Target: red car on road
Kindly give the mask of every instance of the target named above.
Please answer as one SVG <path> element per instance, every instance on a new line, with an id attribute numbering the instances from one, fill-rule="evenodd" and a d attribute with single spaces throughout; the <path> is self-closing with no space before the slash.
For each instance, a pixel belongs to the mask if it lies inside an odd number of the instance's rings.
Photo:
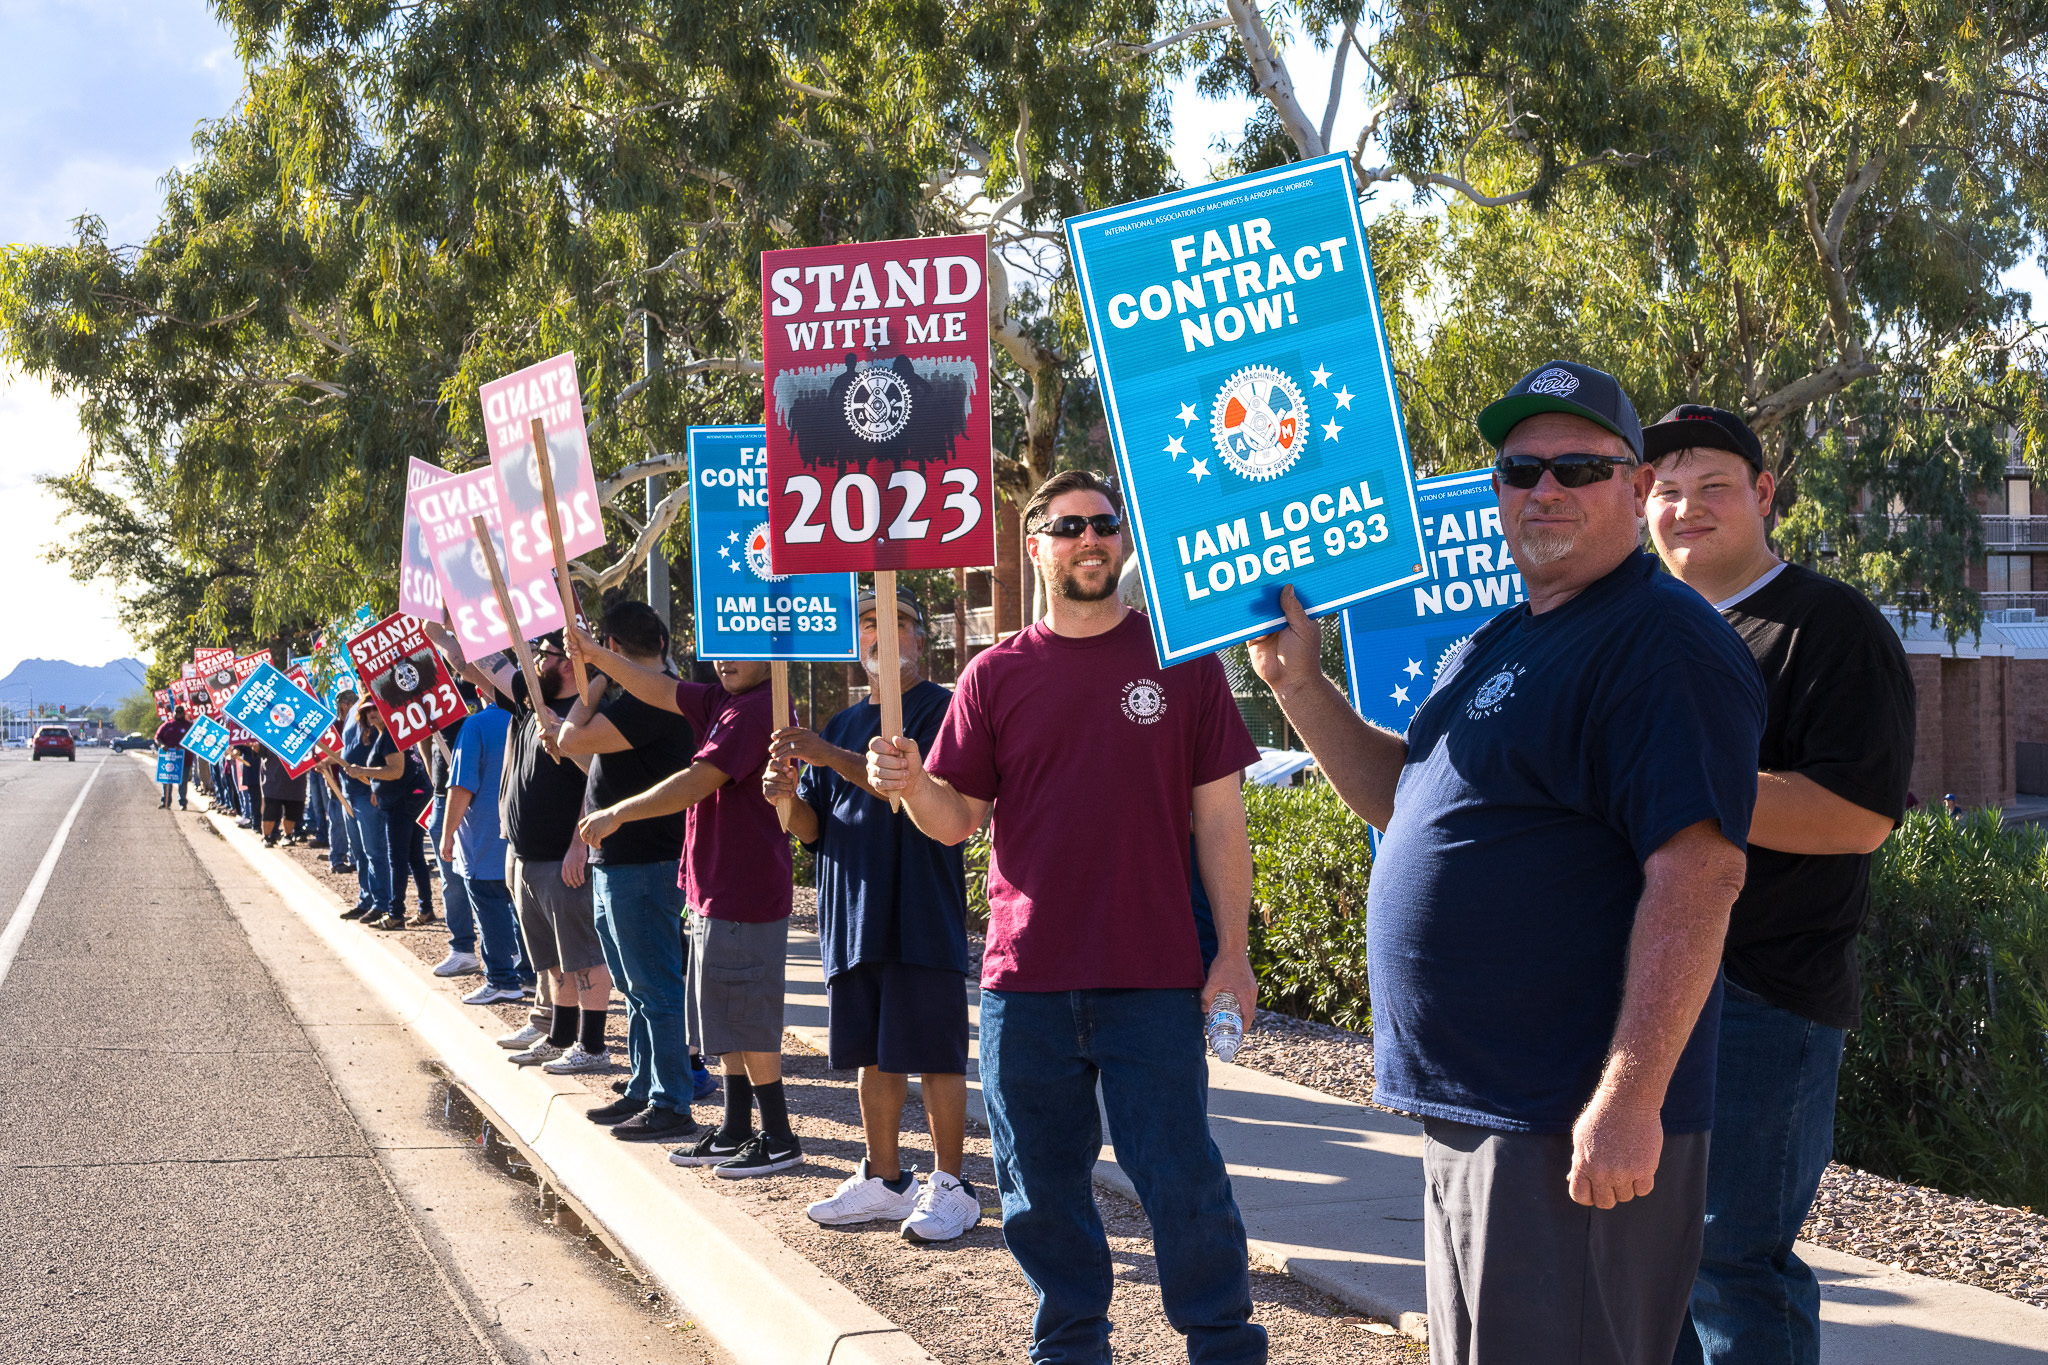
<path id="1" fill-rule="evenodd" d="M 32 745 L 32 761 L 39 761 L 43 756 L 60 757 L 75 762 L 76 754 L 76 744 L 71 731 L 63 726 L 43 726 L 36 732 Z"/>

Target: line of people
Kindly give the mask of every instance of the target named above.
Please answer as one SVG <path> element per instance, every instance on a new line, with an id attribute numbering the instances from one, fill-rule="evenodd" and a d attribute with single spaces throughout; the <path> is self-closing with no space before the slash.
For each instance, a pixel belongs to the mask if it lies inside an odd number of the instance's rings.
<path id="1" fill-rule="evenodd" d="M 628 1001 L 628 1075 L 591 1119 L 726 1179 L 771 1175 L 802 1163 L 780 1072 L 792 834 L 815 852 L 833 1067 L 858 1070 L 865 1158 L 809 1216 L 828 1225 L 891 1219 L 911 1240 L 950 1241 L 980 1221 L 980 1198 L 961 1170 L 968 1049 L 963 841 L 991 826 L 979 1057 L 1006 1243 L 1037 1294 L 1032 1359 L 1107 1362 L 1113 1268 L 1089 1175 L 1107 1136 L 1150 1218 L 1164 1308 L 1197 1365 L 1258 1365 L 1268 1344 L 1253 1316 L 1244 1226 L 1208 1125 L 1203 1016 L 1225 990 L 1256 1019 L 1247 934 L 1253 871 L 1240 783 L 1256 754 L 1218 659 L 1159 666 L 1145 621 L 1115 596 L 1127 544 L 1116 487 L 1073 469 L 1050 478 L 1024 506 L 1025 550 L 1049 592 L 1046 618 L 973 659 L 952 692 L 920 677 L 926 627 L 915 601 L 860 600 L 862 658 L 873 684 L 891 608 L 904 666 L 904 734 L 881 735 L 878 707 L 862 701 L 814 732 L 771 713 L 766 663 L 719 662 L 714 682 L 676 677 L 661 620 L 643 603 L 614 605 L 594 631 L 539 641 L 540 704 L 505 657 L 470 662 L 445 628 L 429 634 L 488 702 L 466 720 L 432 779 L 414 773 L 361 707 L 335 781 L 364 783 L 396 870 L 410 862 L 392 827 L 427 796 L 450 918 L 445 975 L 484 971 L 470 1004 L 538 999 L 528 1027 L 501 1040 L 517 1061 L 566 1072 L 608 1066 L 602 1024 L 613 983 Z M 1913 688 L 1896 634 L 1854 590 L 1778 559 L 1768 540 L 1776 490 L 1757 437 L 1734 413 L 1686 406 L 1645 431 L 1612 375 L 1564 360 L 1536 367 L 1477 419 L 1493 448 L 1503 535 L 1528 597 L 1459 645 L 1401 736 L 1365 724 L 1320 668 L 1320 630 L 1285 589 L 1286 628 L 1251 645 L 1253 663 L 1347 805 L 1384 831 L 1368 899 L 1377 1101 L 1423 1118 L 1430 1354 L 1438 1364 L 1817 1361 L 1818 1291 L 1791 1248 L 1831 1150 L 1835 1073 L 1857 1012 L 1856 935 L 1867 906 L 1869 857 L 1902 814 L 1914 736 Z M 910 1076 L 919 1076 L 936 1169 L 910 1170 L 899 1138 Z M 403 896 L 365 872 L 362 916 Z M 700 1127 L 690 1106 L 723 1089 L 720 1121 Z"/>

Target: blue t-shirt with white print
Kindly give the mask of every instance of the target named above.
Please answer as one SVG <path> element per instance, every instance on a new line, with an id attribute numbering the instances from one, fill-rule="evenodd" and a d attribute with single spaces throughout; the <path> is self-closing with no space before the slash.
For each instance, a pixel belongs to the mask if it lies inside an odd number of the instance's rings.
<path id="1" fill-rule="evenodd" d="M 1372 871 L 1368 913 L 1369 976 L 1375 1039 L 1376 1101 L 1399 1110 L 1512 1132 L 1567 1133 L 1593 1092 L 1610 1046 L 1623 992 L 1628 946 L 1648 856 L 1686 827 L 1711 819 L 1737 848 L 1745 847 L 1757 790 L 1757 755 L 1766 706 L 1762 680 L 1745 644 L 1705 600 L 1640 552 L 1557 608 L 1535 616 L 1524 603 L 1485 624 L 1452 660 L 1411 722 L 1391 820 Z M 1717 984 L 1673 1073 L 1662 1115 L 1667 1134 L 1709 1130 L 1721 990 Z"/>

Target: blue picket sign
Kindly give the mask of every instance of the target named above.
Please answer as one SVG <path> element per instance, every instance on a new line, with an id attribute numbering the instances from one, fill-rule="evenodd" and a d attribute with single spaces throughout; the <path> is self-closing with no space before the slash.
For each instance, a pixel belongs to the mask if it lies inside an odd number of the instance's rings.
<path id="1" fill-rule="evenodd" d="M 223 713 L 249 730 L 262 743 L 280 757 L 288 767 L 296 767 L 309 758 L 317 741 L 335 723 L 336 713 L 292 681 L 280 670 L 268 662 L 256 666 L 225 704 Z"/>
<path id="2" fill-rule="evenodd" d="M 1345 664 L 1352 704 L 1365 719 L 1402 734 L 1456 650 L 1487 620 L 1526 599 L 1526 589 L 1504 541 L 1490 470 L 1419 480 L 1415 491 L 1432 578 L 1346 610 L 1342 619 Z"/>
<path id="3" fill-rule="evenodd" d="M 1327 614 L 1428 578 L 1409 454 L 1349 156 L 1338 154 L 1067 219 L 1066 228 L 1160 662 L 1171 665 L 1279 627 L 1279 588 L 1290 583 L 1311 614 Z"/>
<path id="4" fill-rule="evenodd" d="M 226 726 L 210 716 L 201 716 L 194 720 L 181 743 L 182 747 L 210 764 L 217 764 L 225 757 L 230 743 L 229 731 Z"/>
<path id="5" fill-rule="evenodd" d="M 184 761 L 184 752 L 180 749 L 167 749 L 158 751 L 156 758 L 156 772 L 155 781 L 159 784 L 178 785 L 183 781 Z"/>
<path id="6" fill-rule="evenodd" d="M 854 660 L 858 659 L 857 576 L 851 573 L 776 575 L 771 568 L 766 473 L 766 427 L 754 426 L 689 427 L 687 434 L 697 656 L 717 660 Z"/>

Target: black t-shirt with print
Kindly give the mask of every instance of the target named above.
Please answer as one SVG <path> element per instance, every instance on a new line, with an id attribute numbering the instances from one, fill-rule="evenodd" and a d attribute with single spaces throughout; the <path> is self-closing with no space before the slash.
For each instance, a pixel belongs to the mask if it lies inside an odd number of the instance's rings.
<path id="1" fill-rule="evenodd" d="M 1844 800 L 1897 821 L 1903 814 L 1915 743 L 1916 694 L 1902 645 L 1888 621 L 1855 588 L 1789 563 L 1766 584 L 1725 604 L 1722 615 L 1745 641 L 1765 678 L 1768 711 L 1758 762 L 1761 770 L 1800 774 Z M 1857 938 L 1868 909 L 1870 855 L 1792 855 L 1760 846 L 1753 830 L 1745 886 L 1734 907 L 1723 961 L 1729 980 L 1781 1008 L 1830 1026 L 1851 1029 L 1861 1017 Z"/>
<path id="2" fill-rule="evenodd" d="M 511 713 L 500 791 L 500 829 L 519 859 L 536 862 L 560 861 L 567 856 L 581 814 L 586 779 L 584 770 L 568 758 L 556 759 L 545 752 L 523 677 L 513 678 L 514 700 L 508 704 L 500 694 L 494 702 Z M 575 699 L 567 697 L 547 701 L 556 724 L 569 713 Z"/>

